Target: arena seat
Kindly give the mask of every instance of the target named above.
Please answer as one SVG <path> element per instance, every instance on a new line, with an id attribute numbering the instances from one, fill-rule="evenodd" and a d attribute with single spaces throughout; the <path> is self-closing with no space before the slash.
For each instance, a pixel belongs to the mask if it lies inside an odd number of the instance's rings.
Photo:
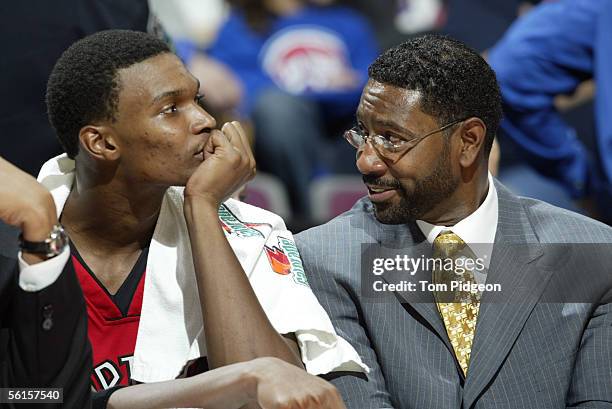
<path id="1" fill-rule="evenodd" d="M 292 213 L 287 192 L 281 181 L 274 175 L 258 172 L 255 178 L 247 184 L 245 202 L 270 211 L 275 213 L 287 221 L 292 218 Z"/>
<path id="2" fill-rule="evenodd" d="M 362 180 L 361 176 L 351 175 L 330 175 L 318 179 L 313 182 L 310 188 L 310 201 L 313 217 L 316 222 L 323 222 L 327 221 L 351 208 L 357 200 L 367 194 L 367 190 Z"/>

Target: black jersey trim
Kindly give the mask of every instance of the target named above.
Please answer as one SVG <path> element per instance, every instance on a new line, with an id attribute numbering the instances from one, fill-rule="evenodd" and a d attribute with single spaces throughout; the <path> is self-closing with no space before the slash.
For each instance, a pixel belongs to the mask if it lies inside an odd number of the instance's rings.
<path id="1" fill-rule="evenodd" d="M 148 246 L 143 249 L 132 269 L 116 293 L 113 296 L 96 276 L 81 256 L 73 242 L 70 241 L 71 252 L 77 259 L 84 268 L 112 301 L 122 314 L 122 318 L 128 317 L 129 309 L 140 281 L 146 269 L 149 248 Z"/>

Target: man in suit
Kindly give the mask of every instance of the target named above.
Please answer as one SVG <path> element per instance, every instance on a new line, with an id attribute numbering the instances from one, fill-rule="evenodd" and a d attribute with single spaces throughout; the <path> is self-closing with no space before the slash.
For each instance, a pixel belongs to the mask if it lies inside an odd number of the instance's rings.
<path id="1" fill-rule="evenodd" d="M 84 302 L 79 285 L 70 263 L 66 264 L 70 254 L 67 240 L 57 220 L 55 206 L 49 192 L 31 177 L 0 157 L 0 220 L 22 230 L 21 252 L 13 257 L 0 256 L 0 378 L 0 386 L 8 388 L 63 388 L 63 405 L 58 403 L 44 407 L 67 407 L 84 408 L 90 405 L 89 373 L 91 369 L 91 351 L 87 338 L 87 328 Z"/>
<path id="2" fill-rule="evenodd" d="M 357 149 L 356 164 L 370 193 L 349 211 L 328 223 L 297 235 L 296 239 L 312 289 L 330 315 L 338 333 L 354 345 L 372 371 L 366 377 L 342 376 L 333 380 L 350 408 L 520 408 L 612 407 L 612 288 L 610 280 L 612 229 L 593 220 L 538 201 L 516 197 L 487 172 L 488 155 L 501 117 L 500 95 L 494 73 L 478 54 L 455 40 L 428 35 L 411 40 L 382 54 L 371 66 L 357 113 L 358 125 L 344 136 Z M 457 266 L 451 268 L 455 282 L 486 287 L 475 291 L 458 291 L 448 294 L 391 287 L 402 281 L 444 283 L 439 265 L 415 268 L 412 274 L 377 270 L 375 278 L 368 258 L 372 247 L 419 259 L 480 260 L 481 265 L 459 272 Z M 386 298 L 375 289 L 387 289 Z M 487 290 L 495 283 L 500 289 Z"/>

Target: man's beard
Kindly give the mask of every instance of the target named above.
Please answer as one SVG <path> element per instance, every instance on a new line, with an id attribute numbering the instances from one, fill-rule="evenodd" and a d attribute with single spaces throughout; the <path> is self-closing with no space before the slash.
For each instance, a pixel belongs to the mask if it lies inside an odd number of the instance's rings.
<path id="1" fill-rule="evenodd" d="M 413 193 L 409 194 L 398 180 L 389 181 L 382 179 L 375 179 L 367 176 L 363 177 L 364 181 L 374 185 L 395 188 L 400 198 L 399 204 L 387 203 L 373 203 L 376 219 L 383 224 L 403 224 L 420 219 L 435 206 L 452 195 L 459 185 L 459 178 L 453 177 L 450 164 L 450 143 L 446 140 L 443 150 L 436 163 L 432 172 L 424 178 L 415 182 Z"/>

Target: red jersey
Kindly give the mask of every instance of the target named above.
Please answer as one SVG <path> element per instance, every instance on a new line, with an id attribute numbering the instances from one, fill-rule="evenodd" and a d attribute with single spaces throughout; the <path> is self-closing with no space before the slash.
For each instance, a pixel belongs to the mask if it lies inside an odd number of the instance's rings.
<path id="1" fill-rule="evenodd" d="M 148 249 L 144 249 L 138 260 L 130 273 L 115 295 L 111 295 L 99 281 L 80 256 L 76 249 L 72 246 L 72 261 L 83 292 L 86 303 L 88 316 L 88 336 L 92 346 L 93 360 L 93 371 L 91 377 L 92 385 L 96 391 L 107 389 L 117 385 L 130 385 L 131 369 L 141 312 Z"/>

